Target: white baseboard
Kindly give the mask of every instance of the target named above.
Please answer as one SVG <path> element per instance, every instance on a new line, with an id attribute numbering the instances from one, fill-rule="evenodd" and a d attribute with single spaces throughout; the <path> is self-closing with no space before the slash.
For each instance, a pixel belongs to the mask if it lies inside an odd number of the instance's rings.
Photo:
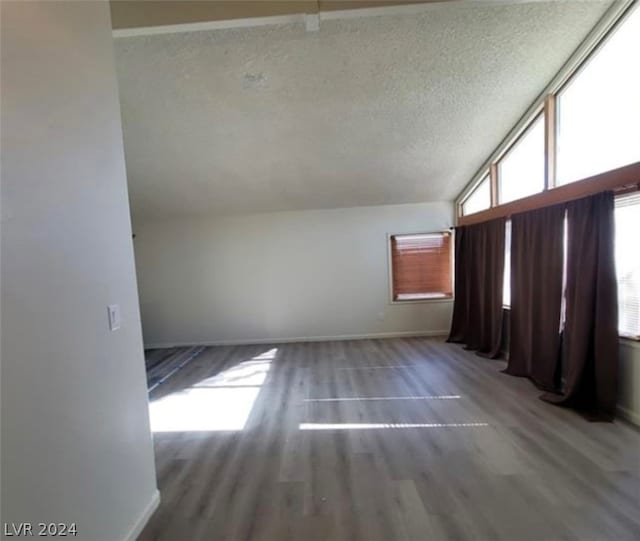
<path id="1" fill-rule="evenodd" d="M 304 342 L 315 342 L 370 339 L 377 339 L 407 337 L 431 337 L 448 336 L 449 330 L 434 330 L 432 331 L 405 331 L 359 334 L 326 336 L 275 338 L 244 339 L 216 340 L 212 341 L 151 343 L 145 344 L 145 349 L 160 349 L 176 347 L 213 346 L 249 345 L 291 343 Z"/>
<path id="2" fill-rule="evenodd" d="M 618 415 L 623 419 L 635 425 L 640 426 L 640 413 L 631 410 L 622 406 L 618 405 L 617 410 Z"/>
<path id="3" fill-rule="evenodd" d="M 159 505 L 160 503 L 160 492 L 156 489 L 150 501 L 129 532 L 123 541 L 136 541 L 136 540 Z"/>

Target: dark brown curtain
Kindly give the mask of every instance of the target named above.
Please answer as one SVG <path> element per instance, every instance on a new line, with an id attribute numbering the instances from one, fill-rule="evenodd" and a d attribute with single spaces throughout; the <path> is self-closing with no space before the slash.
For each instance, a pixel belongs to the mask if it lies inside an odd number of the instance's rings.
<path id="1" fill-rule="evenodd" d="M 470 274 L 469 264 L 470 256 L 470 245 L 468 232 L 468 226 L 460 226 L 455 228 L 454 271 L 454 303 L 451 327 L 448 342 L 464 343 L 466 334 L 467 323 L 469 311 L 469 296 L 468 292 L 469 288 Z"/>
<path id="2" fill-rule="evenodd" d="M 513 215 L 511 219 L 511 294 L 509 360 L 505 372 L 511 375 L 528 377 L 541 389 L 551 391 L 559 389 L 560 324 L 563 278 L 563 239 L 565 204 Z"/>
<path id="3" fill-rule="evenodd" d="M 455 294 L 452 324 L 448 342 L 464 343 L 468 349 L 475 350 L 482 355 L 494 358 L 499 355 L 502 335 L 502 298 L 504 267 L 505 229 L 505 219 L 501 218 L 480 224 L 456 228 Z"/>
<path id="4" fill-rule="evenodd" d="M 582 411 L 594 420 L 609 420 L 614 417 L 616 404 L 618 351 L 617 310 L 617 289 L 614 260 L 614 200 L 611 191 L 567 203 L 568 244 L 567 257 L 566 314 L 562 360 L 566 377 L 561 396 L 549 393 L 542 397 L 547 401 L 571 406 Z"/>

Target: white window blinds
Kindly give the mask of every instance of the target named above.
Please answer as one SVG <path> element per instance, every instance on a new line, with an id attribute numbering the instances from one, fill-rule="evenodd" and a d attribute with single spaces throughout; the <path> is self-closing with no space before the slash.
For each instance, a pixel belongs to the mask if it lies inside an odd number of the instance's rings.
<path id="1" fill-rule="evenodd" d="M 632 194 L 617 197 L 615 205 L 615 251 L 619 306 L 619 335 L 640 340 L 640 245 L 637 238 L 640 233 L 640 191 Z"/>

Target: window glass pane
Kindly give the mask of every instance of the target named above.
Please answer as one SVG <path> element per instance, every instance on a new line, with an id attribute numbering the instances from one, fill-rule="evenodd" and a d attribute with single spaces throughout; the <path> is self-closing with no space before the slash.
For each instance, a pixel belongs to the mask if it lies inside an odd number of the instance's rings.
<path id="1" fill-rule="evenodd" d="M 640 8 L 632 13 L 574 77 L 558 96 L 558 132 L 557 183 L 562 185 L 635 162 L 640 161 Z"/>
<path id="2" fill-rule="evenodd" d="M 564 329 L 566 320 L 566 298 L 567 276 L 567 264 L 568 242 L 568 216 L 565 208 L 563 223 L 563 257 L 562 294 L 561 305 L 560 324 L 559 329 L 561 333 Z"/>
<path id="3" fill-rule="evenodd" d="M 489 175 L 486 175 L 482 181 L 465 201 L 462 206 L 463 215 L 469 215 L 490 208 L 491 204 L 490 184 Z"/>
<path id="4" fill-rule="evenodd" d="M 637 238 L 640 227 L 640 194 L 636 193 L 629 196 L 617 198 L 615 212 L 615 251 L 619 304 L 619 333 L 623 336 L 640 338 L 640 252 Z"/>
<path id="5" fill-rule="evenodd" d="M 511 263 L 511 221 L 507 219 L 505 226 L 505 249 L 504 268 L 503 291 L 503 306 L 510 307 L 511 299 L 510 295 L 511 293 L 510 287 L 511 287 L 510 279 Z"/>
<path id="6" fill-rule="evenodd" d="M 544 119 L 541 114 L 533 123 L 503 159 L 499 162 L 499 203 L 505 203 L 544 191 L 544 169 L 545 165 L 544 152 Z"/>

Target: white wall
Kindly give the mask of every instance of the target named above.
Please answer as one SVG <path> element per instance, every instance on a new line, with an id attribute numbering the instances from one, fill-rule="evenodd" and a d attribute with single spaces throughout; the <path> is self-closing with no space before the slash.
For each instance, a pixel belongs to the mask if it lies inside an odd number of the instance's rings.
<path id="1" fill-rule="evenodd" d="M 640 343 L 622 339 L 620 340 L 619 373 L 619 400 L 618 407 L 619 411 L 623 417 L 637 425 L 640 425 Z"/>
<path id="2" fill-rule="evenodd" d="M 452 305 L 451 301 L 408 304 L 389 304 L 387 233 L 443 231 L 453 223 L 453 205 L 447 202 L 339 209 L 284 212 L 200 219 L 179 219 L 135 224 L 135 247 L 145 343 L 151 345 L 230 342 L 372 335 L 384 336 L 390 333 L 444 333 L 448 331 Z"/>
<path id="3" fill-rule="evenodd" d="M 141 333 L 132 246 L 119 110 L 108 4 L 104 2 L 1 2 L 2 133 L 2 244 L 1 248 L 2 358 L 2 520 L 12 522 L 77 522 L 79 541 L 116 541 L 125 539 L 157 498 L 151 436 L 149 426 Z M 107 304 L 120 303 L 123 327 L 115 333 L 107 329 Z"/>

